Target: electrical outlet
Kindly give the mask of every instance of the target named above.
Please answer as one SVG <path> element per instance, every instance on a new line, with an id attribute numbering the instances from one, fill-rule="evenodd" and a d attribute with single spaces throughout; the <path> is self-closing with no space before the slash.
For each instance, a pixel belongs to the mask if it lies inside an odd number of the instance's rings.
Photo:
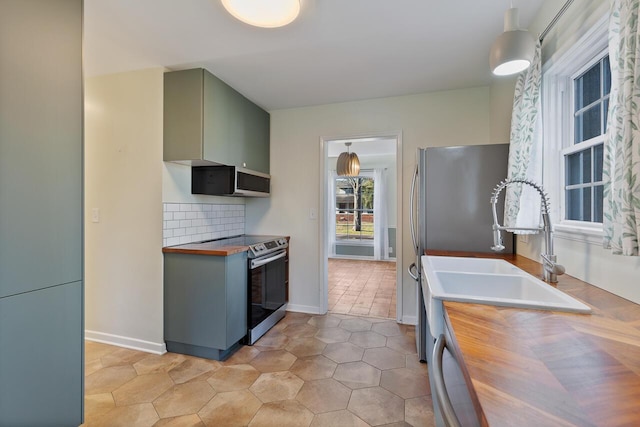
<path id="1" fill-rule="evenodd" d="M 529 239 L 529 235 L 527 234 L 520 234 L 519 237 L 519 241 L 523 243 L 528 243 Z"/>
<path id="2" fill-rule="evenodd" d="M 390 246 L 388 249 L 389 254 L 393 253 L 393 247 Z"/>

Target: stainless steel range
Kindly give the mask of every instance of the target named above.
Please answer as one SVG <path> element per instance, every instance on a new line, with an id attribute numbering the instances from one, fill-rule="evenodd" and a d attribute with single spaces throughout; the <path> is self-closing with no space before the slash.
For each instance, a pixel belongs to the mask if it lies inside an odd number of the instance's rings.
<path id="1" fill-rule="evenodd" d="M 277 236 L 259 236 L 243 235 L 245 245 L 249 246 L 248 259 L 248 323 L 247 344 L 252 345 L 274 325 L 285 316 L 287 255 L 288 242 L 286 238 Z"/>

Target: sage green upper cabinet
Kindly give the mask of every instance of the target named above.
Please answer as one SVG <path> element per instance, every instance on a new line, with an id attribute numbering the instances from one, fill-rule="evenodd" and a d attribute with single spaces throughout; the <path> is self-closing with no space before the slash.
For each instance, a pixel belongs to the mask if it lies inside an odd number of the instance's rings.
<path id="1" fill-rule="evenodd" d="M 164 160 L 197 166 L 221 164 L 241 167 L 269 174 L 269 129 L 270 115 L 225 83 L 204 69 L 199 68 L 165 73 L 164 78 Z"/>

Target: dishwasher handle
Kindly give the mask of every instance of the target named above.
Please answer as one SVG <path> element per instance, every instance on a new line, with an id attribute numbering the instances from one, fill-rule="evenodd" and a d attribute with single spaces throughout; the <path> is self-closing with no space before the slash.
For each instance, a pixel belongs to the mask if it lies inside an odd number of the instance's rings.
<path id="1" fill-rule="evenodd" d="M 456 415 L 452 404 L 449 398 L 444 380 L 443 365 L 443 357 L 446 346 L 446 339 L 444 334 L 440 334 L 436 341 L 433 353 L 433 369 L 436 399 L 440 407 L 445 426 L 450 427 L 462 427 Z"/>

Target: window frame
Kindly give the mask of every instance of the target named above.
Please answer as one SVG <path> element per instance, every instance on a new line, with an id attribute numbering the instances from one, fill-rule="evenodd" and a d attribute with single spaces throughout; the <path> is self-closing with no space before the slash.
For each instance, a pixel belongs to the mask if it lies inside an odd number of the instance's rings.
<path id="1" fill-rule="evenodd" d="M 337 232 L 337 222 L 336 225 L 336 230 L 334 238 L 335 243 L 352 246 L 374 246 L 375 234 L 375 208 L 367 209 L 362 208 L 361 211 L 367 211 L 371 210 L 373 212 L 374 220 L 373 233 L 370 239 L 351 239 L 339 238 Z M 364 178 L 371 179 L 374 184 L 374 198 L 375 196 L 375 180 L 374 173 L 369 171 L 362 171 L 355 177 L 350 178 Z M 346 178 L 345 177 L 335 175 L 333 182 L 334 188 L 337 187 L 337 180 Z M 335 194 L 336 199 L 334 202 L 336 213 L 339 209 L 337 206 L 337 191 Z M 355 213 L 358 209 L 354 207 L 351 211 Z"/>
<path id="2" fill-rule="evenodd" d="M 594 146 L 604 141 L 605 137 L 601 135 L 579 143 L 574 144 L 574 121 L 575 103 L 573 86 L 574 80 L 608 54 L 608 14 L 604 14 L 597 22 L 580 40 L 568 49 L 549 59 L 543 66 L 542 85 L 542 116 L 544 125 L 543 130 L 543 183 L 551 198 L 551 214 L 555 237 L 601 245 L 603 234 L 602 223 L 598 223 L 565 219 L 566 208 L 565 191 L 566 168 L 565 156 Z"/>
<path id="3" fill-rule="evenodd" d="M 594 147 L 604 143 L 606 139 L 606 132 L 575 144 L 576 136 L 575 138 L 576 99 L 574 86 L 575 80 L 597 64 L 600 65 L 603 59 L 609 54 L 607 47 L 586 63 L 568 78 L 567 86 L 569 90 L 569 104 L 571 107 L 570 114 L 566 113 L 568 117 L 569 137 L 562 145 L 560 152 L 562 169 L 561 172 L 562 183 L 561 202 L 563 209 L 560 214 L 561 223 L 565 223 L 576 226 L 576 223 L 589 226 L 591 224 L 602 227 L 601 223 L 590 221 L 583 221 L 566 219 L 566 210 L 567 206 L 566 197 L 566 191 L 569 186 L 566 182 L 566 159 L 568 155 L 574 154 L 588 150 L 592 152 Z M 586 184 L 575 184 L 570 186 L 574 188 L 588 188 L 592 189 L 598 185 L 602 185 L 604 181 L 594 181 L 595 177 L 595 156 L 591 155 L 591 182 Z M 580 110 L 584 111 L 599 102 L 604 108 L 604 101 L 609 99 L 609 93 L 605 96 L 599 98 L 588 105 L 581 108 Z M 600 124 L 602 130 L 607 124 L 602 122 L 603 117 L 603 110 L 600 114 Z M 592 197 L 591 208 L 592 219 L 594 215 L 594 203 Z M 601 74 L 601 83 L 603 83 L 603 78 Z M 602 92 L 602 85 L 600 89 Z"/>

